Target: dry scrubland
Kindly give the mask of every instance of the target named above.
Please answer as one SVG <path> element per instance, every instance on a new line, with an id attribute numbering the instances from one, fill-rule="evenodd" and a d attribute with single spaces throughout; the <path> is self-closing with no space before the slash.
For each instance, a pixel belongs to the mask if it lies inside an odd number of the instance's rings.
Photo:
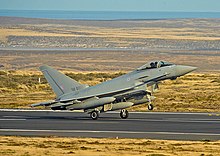
<path id="1" fill-rule="evenodd" d="M 0 25 L 0 47 L 35 47 L 39 48 L 48 47 L 63 47 L 86 48 L 147 48 L 178 49 L 204 49 L 208 50 L 219 49 L 219 42 L 220 38 L 218 34 L 220 33 L 220 19 L 186 19 L 164 20 L 135 20 L 131 21 L 127 20 L 107 21 L 88 21 L 66 20 L 31 19 L 21 18 L 0 17 L 1 24 Z"/>
<path id="2" fill-rule="evenodd" d="M 48 24 L 32 25 L 27 24 L 25 25 L 20 25 L 8 27 L 0 27 L 0 40 L 4 47 L 11 46 L 20 47 L 24 46 L 43 47 L 64 47 L 91 48 L 110 47 L 108 48 L 117 47 L 123 48 L 140 47 L 158 47 L 158 45 L 154 45 L 155 41 L 165 44 L 166 41 L 172 43 L 173 45 L 167 45 L 170 49 L 174 44 L 178 47 L 178 39 L 187 48 L 192 44 L 196 44 L 194 45 L 205 43 L 204 40 L 208 43 L 206 48 L 212 48 L 212 44 L 216 44 L 215 48 L 219 47 L 218 42 L 219 44 L 220 37 L 217 35 L 220 31 L 216 29 L 212 30 L 208 30 L 201 28 L 162 28 L 164 27 L 156 28 L 152 27 L 148 28 L 143 27 L 133 28 L 111 28 L 101 27 L 79 26 L 52 25 Z M 60 43 L 67 41 L 69 43 Z M 58 40 L 54 43 L 53 40 Z M 193 42 L 195 43 L 190 43 L 190 41 Z"/>
<path id="3" fill-rule="evenodd" d="M 154 94 L 157 97 L 154 102 L 155 107 L 154 111 L 170 111 L 193 112 L 220 112 L 220 74 L 200 73 L 193 74 L 189 74 L 178 79 L 173 81 L 168 80 L 160 84 L 160 91 Z M 43 77 L 40 72 L 10 71 L 0 71 L 0 108 L 30 108 L 30 104 L 55 98 L 55 96 L 46 81 Z M 75 79 L 80 82 L 85 84 L 94 85 L 113 78 L 118 76 L 124 74 L 123 72 L 113 73 L 72 73 L 68 72 L 67 75 Z M 132 108 L 130 110 L 146 111 L 146 105 L 140 105 Z M 41 79 L 41 83 L 37 82 L 40 77 Z"/>
<path id="4" fill-rule="evenodd" d="M 22 155 L 27 156 L 36 155 L 55 155 L 59 156 L 64 155 L 74 155 L 78 156 L 85 155 L 103 156 L 120 155 L 126 156 L 130 155 L 145 156 L 173 156 L 171 155 L 180 156 L 215 156 L 220 155 L 220 148 L 219 150 L 220 142 L 218 141 L 214 142 L 205 140 L 203 141 L 180 141 L 158 140 L 136 139 L 117 139 L 111 138 L 105 139 L 83 138 L 67 138 L 49 137 L 45 138 L 33 137 L 12 137 L 0 136 L 0 155 L 5 156 L 18 156 Z"/>
<path id="5" fill-rule="evenodd" d="M 0 64 L 4 65 L 4 68 L 0 68 L 0 69 L 11 70 L 20 70 L 37 71 L 39 66 L 43 64 L 47 64 L 57 69 L 61 70 L 81 73 L 90 72 L 115 72 L 122 71 L 126 72 L 131 71 L 150 61 L 155 60 L 163 60 L 178 64 L 195 66 L 199 68 L 196 72 L 220 72 L 220 51 L 202 51 L 204 50 L 196 51 L 185 51 L 163 50 L 0 50 Z"/>

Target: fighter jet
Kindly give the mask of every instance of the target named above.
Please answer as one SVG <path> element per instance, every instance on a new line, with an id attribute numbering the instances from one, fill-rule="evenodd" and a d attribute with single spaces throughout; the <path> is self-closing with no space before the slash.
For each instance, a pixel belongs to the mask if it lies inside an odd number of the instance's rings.
<path id="1" fill-rule="evenodd" d="M 83 110 L 91 115 L 89 116 L 94 120 L 98 119 L 100 113 L 110 111 L 120 110 L 120 117 L 125 120 L 129 114 L 126 108 L 141 104 L 148 103 L 148 110 L 153 110 L 152 99 L 154 99 L 153 92 L 158 89 L 158 83 L 164 80 L 170 79 L 173 80 L 190 72 L 196 70 L 196 67 L 181 65 L 175 65 L 175 64 L 163 61 L 152 61 L 147 63 L 131 72 L 108 81 L 106 81 L 94 86 L 89 86 L 78 82 L 65 75 L 54 69 L 48 66 L 41 66 L 40 69 L 46 79 L 56 95 L 55 100 L 33 104 L 32 103 L 32 107 L 39 106 L 44 106 L 49 107 L 53 110 Z M 148 88 L 152 88 L 151 90 Z"/>

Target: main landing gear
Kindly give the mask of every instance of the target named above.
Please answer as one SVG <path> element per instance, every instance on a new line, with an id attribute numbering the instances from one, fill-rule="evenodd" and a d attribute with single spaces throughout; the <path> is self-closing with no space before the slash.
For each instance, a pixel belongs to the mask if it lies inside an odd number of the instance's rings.
<path id="1" fill-rule="evenodd" d="M 90 117 L 94 120 L 97 120 L 99 116 L 99 112 L 98 111 L 94 111 L 90 113 Z"/>
<path id="2" fill-rule="evenodd" d="M 128 118 L 129 114 L 127 110 L 126 109 L 122 109 L 120 113 L 120 117 L 123 119 L 124 119 Z M 99 111 L 93 111 L 90 113 L 90 117 L 94 120 L 97 120 L 99 117 Z"/>
<path id="3" fill-rule="evenodd" d="M 126 109 L 122 109 L 120 113 L 120 117 L 123 119 L 124 119 L 128 118 L 129 114 L 127 110 Z"/>

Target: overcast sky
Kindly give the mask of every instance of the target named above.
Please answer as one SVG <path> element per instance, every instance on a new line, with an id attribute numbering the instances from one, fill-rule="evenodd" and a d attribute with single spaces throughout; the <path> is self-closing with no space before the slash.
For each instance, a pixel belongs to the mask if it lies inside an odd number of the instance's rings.
<path id="1" fill-rule="evenodd" d="M 0 0 L 0 9 L 23 10 L 72 10 L 93 11 L 172 11 L 195 12 L 220 12 L 220 0 Z"/>

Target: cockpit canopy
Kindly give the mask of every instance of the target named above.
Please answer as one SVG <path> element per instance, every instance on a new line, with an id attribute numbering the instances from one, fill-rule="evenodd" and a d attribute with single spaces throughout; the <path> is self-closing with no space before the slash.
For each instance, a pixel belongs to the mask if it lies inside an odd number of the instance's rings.
<path id="1" fill-rule="evenodd" d="M 152 62 L 147 62 L 149 63 L 145 64 L 142 66 L 136 69 L 139 70 L 143 70 L 147 69 L 160 68 L 161 67 L 174 65 L 175 64 L 163 61 L 150 61 Z"/>

